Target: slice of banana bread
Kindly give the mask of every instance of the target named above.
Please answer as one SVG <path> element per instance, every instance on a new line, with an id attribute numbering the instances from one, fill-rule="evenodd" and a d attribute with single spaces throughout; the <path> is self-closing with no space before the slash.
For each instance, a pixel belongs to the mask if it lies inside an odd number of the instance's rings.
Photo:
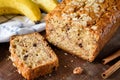
<path id="1" fill-rule="evenodd" d="M 56 70 L 56 69 L 58 66 L 58 59 L 56 55 L 52 49 L 50 48 L 48 44 L 45 40 L 40 34 L 36 32 L 37 33 L 33 33 L 24 35 L 15 36 L 11 37 L 10 44 L 11 59 L 13 62 L 13 63 L 17 68 L 19 73 L 22 74 L 23 77 L 29 80 L 33 79 L 38 77 L 49 73 L 53 71 L 51 70 Z"/>
<path id="2" fill-rule="evenodd" d="M 91 62 L 94 60 L 100 51 L 112 36 L 120 25 L 120 1 L 118 0 L 63 0 L 54 10 L 47 15 L 46 20 L 46 35 L 49 42 L 62 49 L 70 53 L 78 56 L 82 58 Z"/>

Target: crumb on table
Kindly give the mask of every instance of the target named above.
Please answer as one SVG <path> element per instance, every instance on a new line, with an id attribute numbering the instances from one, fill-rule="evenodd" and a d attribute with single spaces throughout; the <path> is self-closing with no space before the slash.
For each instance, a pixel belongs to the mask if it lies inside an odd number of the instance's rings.
<path id="1" fill-rule="evenodd" d="M 81 74 L 83 71 L 84 70 L 80 67 L 76 67 L 75 69 L 74 67 L 73 74 Z"/>

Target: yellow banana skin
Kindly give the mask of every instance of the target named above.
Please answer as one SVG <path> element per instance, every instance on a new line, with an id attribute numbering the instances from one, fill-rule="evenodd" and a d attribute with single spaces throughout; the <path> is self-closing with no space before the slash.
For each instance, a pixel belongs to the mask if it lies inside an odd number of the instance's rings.
<path id="1" fill-rule="evenodd" d="M 57 6 L 58 2 L 57 0 L 32 0 L 34 3 L 35 1 L 36 5 L 37 3 L 40 8 L 41 9 L 46 12 L 49 13 L 51 11 Z"/>
<path id="2" fill-rule="evenodd" d="M 30 0 L 0 0 L 0 15 L 9 14 L 22 14 L 26 16 L 32 20 L 32 21 L 36 22 L 40 21 L 41 17 L 41 11 L 40 13 L 39 7 Z"/>
<path id="3" fill-rule="evenodd" d="M 1 8 L 0 6 L 0 15 L 13 14 L 20 14 L 21 12 L 15 9 L 8 7 L 3 7 Z"/>

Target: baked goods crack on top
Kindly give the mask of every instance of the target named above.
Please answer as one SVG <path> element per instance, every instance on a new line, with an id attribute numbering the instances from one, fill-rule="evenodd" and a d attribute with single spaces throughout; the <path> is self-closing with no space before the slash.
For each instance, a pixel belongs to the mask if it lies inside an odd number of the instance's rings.
<path id="1" fill-rule="evenodd" d="M 11 60 L 12 60 L 14 65 L 18 70 L 19 73 L 23 75 L 22 76 L 28 80 L 33 80 L 33 79 L 38 77 L 49 73 L 53 71 L 54 70 L 56 70 L 58 66 L 58 59 L 54 52 L 49 46 L 43 37 L 38 33 L 30 33 L 32 34 L 21 35 L 19 36 L 15 36 L 11 37 L 10 44 Z"/>
<path id="2" fill-rule="evenodd" d="M 104 46 L 110 39 L 113 35 L 117 29 L 120 25 L 120 1 L 118 0 L 63 0 L 54 10 L 47 15 L 46 20 L 46 32 L 47 40 L 54 45 L 70 53 L 78 56 L 82 58 L 91 62 L 94 60 L 100 51 Z"/>

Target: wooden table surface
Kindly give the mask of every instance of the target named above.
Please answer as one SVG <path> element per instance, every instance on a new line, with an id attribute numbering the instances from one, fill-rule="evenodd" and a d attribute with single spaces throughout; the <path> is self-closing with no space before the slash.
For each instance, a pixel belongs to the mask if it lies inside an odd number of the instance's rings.
<path id="1" fill-rule="evenodd" d="M 111 54 L 119 49 L 120 49 L 120 27 L 115 35 L 103 49 L 97 57 L 95 61 L 91 63 L 83 60 L 77 57 L 67 53 L 53 46 L 52 47 L 56 53 L 59 59 L 60 66 L 59 67 L 57 71 L 56 72 L 52 72 L 52 73 L 45 76 L 40 77 L 37 79 L 35 80 L 103 80 L 101 76 L 102 71 L 103 72 L 116 62 L 119 58 L 114 60 L 115 61 L 113 61 L 106 65 L 103 65 L 101 62 L 102 59 Z M 10 53 L 9 50 L 9 43 L 0 43 L 0 80 L 26 80 L 19 74 L 18 73 L 16 69 L 12 64 L 11 60 L 9 58 Z M 111 76 L 107 79 L 105 80 L 120 80 L 120 69 L 117 71 Z M 84 70 L 82 74 L 80 75 L 76 75 L 72 73 L 73 69 L 77 67 L 81 66 Z M 40 33 L 44 35 L 46 33 L 44 32 Z"/>

